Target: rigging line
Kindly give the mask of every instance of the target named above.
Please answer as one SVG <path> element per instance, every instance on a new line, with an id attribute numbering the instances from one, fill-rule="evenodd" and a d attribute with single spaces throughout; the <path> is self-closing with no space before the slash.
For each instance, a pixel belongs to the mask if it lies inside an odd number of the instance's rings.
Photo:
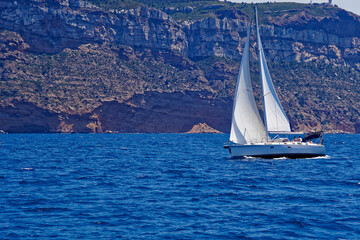
<path id="1" fill-rule="evenodd" d="M 277 129 L 279 132 L 279 125 L 277 111 L 277 107 L 276 102 L 274 102 L 275 108 L 275 113 L 276 119 Z"/>
<path id="2" fill-rule="evenodd" d="M 272 92 L 269 92 L 264 95 L 261 96 L 264 97 L 270 94 Z"/>
<path id="3" fill-rule="evenodd" d="M 258 45 L 259 57 L 259 68 L 261 79 L 261 84 L 263 91 L 264 89 L 264 80 L 262 75 L 263 69 L 263 65 L 262 60 L 263 62 L 262 55 L 262 45 L 260 37 L 259 28 L 258 13 L 256 5 L 255 7 L 255 11 L 256 29 L 256 33 Z M 270 141 L 269 140 L 268 130 L 267 121 L 266 111 L 265 104 L 265 99 L 263 95 L 262 99 L 263 107 L 264 119 L 266 134 L 266 142 Z"/>

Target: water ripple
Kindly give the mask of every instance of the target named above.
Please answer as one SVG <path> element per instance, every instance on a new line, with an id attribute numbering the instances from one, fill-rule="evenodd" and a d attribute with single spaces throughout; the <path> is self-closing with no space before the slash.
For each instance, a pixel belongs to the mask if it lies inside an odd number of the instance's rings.
<path id="1" fill-rule="evenodd" d="M 360 135 L 325 135 L 329 156 L 309 159 L 268 159 L 250 158 L 233 161 L 221 145 L 227 141 L 228 135 L 142 134 L 75 134 L 8 134 L 1 135 L 0 202 L 0 237 L 6 239 L 285 239 L 357 239 L 360 235 L 360 158 Z"/>

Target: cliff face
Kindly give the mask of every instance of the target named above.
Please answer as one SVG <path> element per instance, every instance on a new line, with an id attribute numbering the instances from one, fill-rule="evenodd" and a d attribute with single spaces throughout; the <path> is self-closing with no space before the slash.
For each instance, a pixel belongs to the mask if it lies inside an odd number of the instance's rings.
<path id="1" fill-rule="evenodd" d="M 182 11 L 181 16 L 190 16 L 197 11 L 195 5 L 179 9 L 158 9 L 147 7 L 105 9 L 82 0 L 5 0 L 0 2 L 0 117 L 0 129 L 11 132 L 186 132 L 199 123 L 204 123 L 222 132 L 229 132 L 233 95 L 238 67 L 245 41 L 246 25 L 250 18 L 241 5 L 222 3 L 207 6 L 201 5 L 201 11 L 212 11 L 209 18 L 179 19 L 176 14 Z M 359 86 L 360 72 L 360 43 L 358 31 L 360 24 L 359 17 L 334 7 L 295 5 L 299 9 L 285 8 L 280 11 L 266 11 L 266 7 L 274 5 L 259 5 L 261 17 L 261 32 L 264 48 L 279 96 L 295 130 L 306 130 L 312 128 L 334 131 L 358 132 L 360 94 Z M 256 46 L 256 39 L 252 36 L 251 57 L 255 95 L 260 99 Z M 313 14 L 314 10 L 322 10 L 325 14 Z"/>
<path id="2" fill-rule="evenodd" d="M 90 43 L 99 43 L 110 42 L 137 47 L 157 49 L 162 49 L 175 50 L 181 52 L 187 47 L 184 34 L 176 23 L 163 12 L 153 9 L 144 7 L 135 9 L 105 11 L 89 3 L 79 0 L 26 0 L 19 1 L 5 0 L 0 3 L 1 13 L 1 23 L 4 29 L 20 33 L 23 38 L 30 46 L 32 52 L 49 53 L 55 53 L 67 48 L 75 48 L 83 44 Z"/>
<path id="3" fill-rule="evenodd" d="M 209 92 L 160 93 L 156 92 L 147 92 L 144 94 L 136 95 L 124 102 L 120 103 L 116 101 L 109 101 L 102 103 L 99 107 L 95 108 L 89 113 L 78 114 L 64 113 L 55 113 L 36 106 L 30 103 L 18 102 L 12 106 L 0 107 L 0 125 L 5 126 L 6 131 L 10 133 L 29 132 L 63 132 L 70 133 L 74 132 L 87 133 L 93 132 L 102 133 L 112 133 L 116 132 L 125 133 L 158 133 L 165 132 L 170 133 L 187 132 L 194 126 L 205 120 L 209 126 L 216 126 L 219 130 L 224 132 L 228 131 L 228 125 L 231 118 L 231 105 L 225 104 L 221 101 L 204 98 Z"/>
<path id="4" fill-rule="evenodd" d="M 352 15 L 343 10 L 339 10 L 337 18 L 316 17 L 302 12 L 293 16 L 289 19 L 281 19 L 289 15 L 285 10 L 282 17 L 269 17 L 268 21 L 272 24 L 270 25 L 261 25 L 260 30 L 264 48 L 266 50 L 268 61 L 279 62 L 299 62 L 320 61 L 326 63 L 338 64 L 343 65 L 350 64 L 360 70 L 359 60 L 360 62 L 360 37 L 359 33 L 360 25 L 360 18 Z M 214 18 L 204 19 L 182 24 L 184 30 L 188 38 L 189 46 L 188 56 L 192 59 L 216 56 L 240 60 L 246 31 L 246 20 L 240 19 L 229 19 L 225 17 L 224 19 Z M 255 53 L 255 44 L 253 44 L 253 57 L 256 58 Z M 255 36 L 255 26 L 253 25 L 253 31 L 252 36 Z M 253 42 L 257 42 L 254 37 Z"/>

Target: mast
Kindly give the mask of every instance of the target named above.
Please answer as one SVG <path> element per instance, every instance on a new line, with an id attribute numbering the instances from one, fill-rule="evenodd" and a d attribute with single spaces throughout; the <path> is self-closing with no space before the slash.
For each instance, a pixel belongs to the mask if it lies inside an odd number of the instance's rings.
<path id="1" fill-rule="evenodd" d="M 262 87 L 263 93 L 263 101 L 264 113 L 265 127 L 267 132 L 291 132 L 290 124 L 285 112 L 283 109 L 279 100 L 273 84 L 269 70 L 267 65 L 265 56 L 262 44 L 259 30 L 258 15 L 257 8 L 255 8 L 256 14 L 257 38 L 258 42 L 259 58 L 259 67 L 261 78 Z"/>
<path id="2" fill-rule="evenodd" d="M 261 63 L 260 54 L 262 50 L 263 52 L 262 45 L 260 38 L 259 30 L 258 17 L 258 13 L 256 5 L 255 8 L 255 13 L 256 23 L 257 39 L 258 43 L 259 59 L 259 72 L 261 72 Z M 264 120 L 266 132 L 268 132 L 267 122 L 266 118 L 265 101 L 265 96 L 263 93 L 262 97 L 263 103 L 263 110 Z M 262 80 L 261 83 L 262 89 L 264 89 L 263 82 Z"/>

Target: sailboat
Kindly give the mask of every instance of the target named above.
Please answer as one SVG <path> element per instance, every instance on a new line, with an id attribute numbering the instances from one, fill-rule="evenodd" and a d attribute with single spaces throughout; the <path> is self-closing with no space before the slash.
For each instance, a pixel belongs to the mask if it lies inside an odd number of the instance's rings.
<path id="1" fill-rule="evenodd" d="M 250 24 L 248 25 L 247 36 L 240 67 L 237 82 L 234 100 L 230 137 L 229 142 L 224 145 L 229 151 L 233 158 L 246 157 L 279 158 L 277 157 L 300 158 L 325 156 L 326 152 L 321 133 L 316 135 L 320 140 L 314 144 L 311 140 L 314 138 L 304 138 L 304 140 L 298 139 L 291 141 L 287 138 L 277 138 L 271 139 L 269 134 L 291 134 L 291 129 L 289 120 L 285 112 L 282 107 L 275 90 L 267 64 L 260 36 L 257 9 L 256 10 L 256 28 L 258 44 L 260 70 L 264 111 L 264 124 L 256 104 L 251 83 L 249 60 Z"/>

